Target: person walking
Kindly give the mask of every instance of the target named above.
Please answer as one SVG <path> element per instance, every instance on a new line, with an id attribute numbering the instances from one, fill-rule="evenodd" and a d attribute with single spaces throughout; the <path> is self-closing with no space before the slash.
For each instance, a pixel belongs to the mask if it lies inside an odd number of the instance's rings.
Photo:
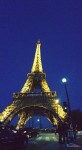
<path id="1" fill-rule="evenodd" d="M 59 123 L 58 128 L 59 139 L 59 143 L 62 143 L 62 124 Z"/>
<path id="2" fill-rule="evenodd" d="M 66 143 L 67 137 L 67 125 L 64 123 L 59 123 L 58 128 L 59 137 L 59 141 L 60 145 L 61 143 L 64 144 Z"/>

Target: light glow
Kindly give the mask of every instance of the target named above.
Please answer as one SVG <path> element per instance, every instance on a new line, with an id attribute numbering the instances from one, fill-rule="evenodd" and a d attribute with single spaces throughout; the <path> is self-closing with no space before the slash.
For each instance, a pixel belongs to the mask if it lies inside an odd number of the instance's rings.
<path id="1" fill-rule="evenodd" d="M 58 104 L 59 103 L 59 99 L 56 99 L 56 104 Z"/>
<path id="2" fill-rule="evenodd" d="M 63 83 L 66 83 L 67 81 L 66 77 L 65 79 L 64 77 L 62 80 Z"/>
<path id="3" fill-rule="evenodd" d="M 40 119 L 37 119 L 37 122 L 40 122 Z"/>

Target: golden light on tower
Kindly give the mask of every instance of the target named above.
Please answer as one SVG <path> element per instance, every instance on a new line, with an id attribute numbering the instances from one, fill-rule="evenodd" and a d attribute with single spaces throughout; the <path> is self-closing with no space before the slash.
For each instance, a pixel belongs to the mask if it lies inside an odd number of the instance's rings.
<path id="1" fill-rule="evenodd" d="M 43 72 L 41 57 L 41 52 L 40 48 L 41 44 L 40 41 L 38 41 L 36 46 L 36 50 L 34 59 L 31 71 L 28 75 L 27 79 L 20 92 L 18 93 L 14 93 L 13 98 L 13 100 L 11 104 L 2 112 L 0 116 L 0 120 L 3 120 L 3 124 L 5 125 L 8 124 L 18 113 L 19 119 L 19 120 L 17 124 L 17 129 L 22 128 L 24 127 L 29 119 L 30 118 L 34 115 L 36 114 L 45 115 L 45 116 L 53 125 L 59 121 L 61 121 L 60 122 L 64 120 L 66 116 L 66 114 L 63 110 L 62 106 L 60 104 L 59 100 L 57 100 L 56 95 L 56 91 L 52 92 L 49 87 L 46 78 L 46 73 Z M 39 86 L 41 91 L 42 92 L 38 92 L 40 93 L 35 94 L 35 89 L 36 91 L 37 86 Z M 56 105 L 58 110 L 57 112 L 56 110 Z"/>
<path id="2" fill-rule="evenodd" d="M 42 64 L 41 57 L 41 53 L 40 48 L 41 44 L 39 40 L 37 43 L 35 55 L 33 65 L 31 71 L 32 72 L 43 72 Z"/>

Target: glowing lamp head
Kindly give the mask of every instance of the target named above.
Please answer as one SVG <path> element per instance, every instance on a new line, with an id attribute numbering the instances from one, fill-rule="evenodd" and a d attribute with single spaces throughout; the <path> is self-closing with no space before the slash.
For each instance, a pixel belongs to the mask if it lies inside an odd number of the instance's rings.
<path id="1" fill-rule="evenodd" d="M 66 77 L 65 79 L 64 77 L 62 80 L 63 83 L 66 83 L 67 81 Z"/>
<path id="2" fill-rule="evenodd" d="M 63 108 L 66 110 L 67 108 L 68 107 Z"/>
<path id="3" fill-rule="evenodd" d="M 3 120 L 0 120 L 0 122 L 3 122 Z"/>
<path id="4" fill-rule="evenodd" d="M 40 119 L 37 119 L 37 122 L 40 122 Z"/>

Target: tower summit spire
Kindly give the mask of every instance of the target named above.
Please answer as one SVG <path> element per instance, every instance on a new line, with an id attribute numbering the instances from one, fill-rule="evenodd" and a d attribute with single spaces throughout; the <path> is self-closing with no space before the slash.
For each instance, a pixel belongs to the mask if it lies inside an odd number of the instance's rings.
<path id="1" fill-rule="evenodd" d="M 41 44 L 40 40 L 38 40 L 36 46 L 36 50 L 33 64 L 31 71 L 32 72 L 43 72 L 42 64 L 41 57 L 41 53 L 40 48 Z"/>

